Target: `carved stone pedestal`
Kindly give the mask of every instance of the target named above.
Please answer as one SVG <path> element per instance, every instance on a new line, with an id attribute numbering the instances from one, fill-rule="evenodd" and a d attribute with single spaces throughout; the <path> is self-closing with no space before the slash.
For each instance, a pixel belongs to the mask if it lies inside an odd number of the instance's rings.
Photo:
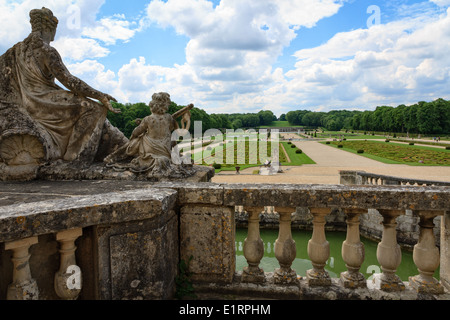
<path id="1" fill-rule="evenodd" d="M 375 288 L 381 290 L 388 292 L 404 291 L 405 290 L 405 286 L 401 279 L 395 274 L 388 274 L 384 269 L 382 274 L 374 274 L 373 276 L 373 280 L 372 280 Z"/>
<path id="2" fill-rule="evenodd" d="M 409 280 L 409 285 L 414 288 L 417 292 L 421 293 L 436 294 L 443 294 L 444 292 L 444 287 L 437 280 L 432 277 L 425 277 L 421 275 L 416 275 L 418 276 L 410 277 Z"/>
<path id="3" fill-rule="evenodd" d="M 323 269 L 313 269 L 315 268 L 308 270 L 306 273 L 306 278 L 308 282 L 309 286 L 330 286 L 331 284 L 331 279 L 328 273 L 328 272 Z"/>
<path id="4" fill-rule="evenodd" d="M 364 288 L 368 285 L 366 285 L 366 280 L 362 274 L 356 270 L 355 272 L 351 272 L 347 271 L 340 274 L 340 280 L 342 284 L 345 288 L 349 288 L 353 289 L 358 288 Z"/>

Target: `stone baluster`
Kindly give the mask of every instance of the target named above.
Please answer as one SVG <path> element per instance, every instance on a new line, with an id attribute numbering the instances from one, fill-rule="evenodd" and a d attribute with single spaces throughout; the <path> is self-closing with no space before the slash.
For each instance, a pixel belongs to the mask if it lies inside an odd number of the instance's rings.
<path id="1" fill-rule="evenodd" d="M 260 225 L 259 227 L 260 217 L 259 219 L 260 213 L 266 208 L 262 207 L 251 207 L 247 208 L 248 216 L 248 235 L 244 242 L 243 252 L 248 264 L 248 266 L 244 268 L 242 275 L 242 282 L 263 283 L 265 280 L 264 270 L 259 267 L 260 262 L 264 255 L 264 245 L 263 241 L 260 236 Z"/>
<path id="2" fill-rule="evenodd" d="M 342 256 L 348 270 L 348 271 L 341 273 L 340 280 L 344 287 L 349 288 L 355 288 L 366 287 L 366 280 L 363 275 L 359 271 L 363 262 L 364 262 L 365 254 L 364 244 L 360 240 L 359 224 L 360 224 L 359 218 L 360 214 L 367 213 L 367 209 L 344 209 L 347 216 L 347 234 L 346 239 L 343 243 L 342 248 Z"/>
<path id="3" fill-rule="evenodd" d="M 297 282 L 297 275 L 295 271 L 291 269 L 291 266 L 296 257 L 296 244 L 292 237 L 291 226 L 291 216 L 295 209 L 295 208 L 276 207 L 275 211 L 279 213 L 279 234 L 275 244 L 274 252 L 281 268 L 276 269 L 274 273 L 274 282 L 278 284 L 289 284 Z"/>
<path id="4" fill-rule="evenodd" d="M 306 274 L 309 286 L 327 286 L 331 285 L 331 279 L 328 273 L 324 268 L 330 255 L 330 249 L 328 241 L 326 239 L 324 226 L 326 225 L 325 216 L 331 212 L 331 208 L 310 208 L 310 211 L 313 216 L 313 231 L 312 238 L 309 240 L 307 249 L 309 257 L 312 263 L 313 269 L 307 270 Z"/>
<path id="5" fill-rule="evenodd" d="M 5 250 L 12 250 L 13 252 L 12 260 L 14 268 L 13 271 L 13 282 L 8 286 L 7 295 L 7 300 L 38 300 L 39 296 L 39 290 L 36 281 L 32 278 L 29 263 L 30 256 L 29 252 L 29 248 L 33 245 L 38 243 L 38 237 L 32 237 L 15 241 L 9 242 L 5 244 Z"/>
<path id="6" fill-rule="evenodd" d="M 409 278 L 409 284 L 418 292 L 423 293 L 440 294 L 444 293 L 444 287 L 432 276 L 439 266 L 440 262 L 440 257 L 439 250 L 436 246 L 435 238 L 433 230 L 434 226 L 433 219 L 437 216 L 438 212 L 434 211 L 418 211 L 420 218 L 420 231 L 418 243 L 414 246 L 413 257 L 414 262 L 418 269 L 419 275 Z"/>
<path id="7" fill-rule="evenodd" d="M 82 229 L 73 229 L 60 232 L 56 234 L 56 239 L 60 244 L 60 269 L 56 273 L 54 279 L 54 286 L 56 294 L 62 299 L 69 300 L 76 300 L 81 291 L 82 284 L 81 269 L 76 265 L 75 250 L 76 252 L 75 240 L 82 235 Z"/>
<path id="8" fill-rule="evenodd" d="M 383 216 L 383 230 L 382 239 L 377 248 L 377 259 L 381 266 L 382 273 L 374 275 L 373 282 L 376 288 L 387 292 L 401 291 L 405 290 L 405 286 L 402 280 L 395 274 L 397 269 L 401 262 L 402 255 L 400 247 L 397 243 L 396 234 L 396 227 L 397 225 L 396 218 L 400 215 L 404 214 L 404 212 L 396 210 L 386 210 L 378 209 L 379 213 Z"/>

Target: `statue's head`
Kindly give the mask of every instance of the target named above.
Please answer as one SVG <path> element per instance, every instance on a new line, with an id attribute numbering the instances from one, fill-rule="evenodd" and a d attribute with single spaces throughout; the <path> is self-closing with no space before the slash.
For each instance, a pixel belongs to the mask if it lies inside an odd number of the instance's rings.
<path id="1" fill-rule="evenodd" d="M 170 96 L 169 94 L 164 92 L 159 92 L 161 93 L 156 93 L 152 95 L 152 100 L 149 104 L 151 112 L 157 114 L 166 114 L 171 103 Z"/>
<path id="2" fill-rule="evenodd" d="M 41 9 L 34 9 L 30 11 L 30 21 L 32 28 L 32 32 L 40 32 L 41 34 L 45 32 L 53 33 L 54 34 L 56 30 L 58 24 L 58 20 L 53 14 L 51 10 L 44 7 Z"/>

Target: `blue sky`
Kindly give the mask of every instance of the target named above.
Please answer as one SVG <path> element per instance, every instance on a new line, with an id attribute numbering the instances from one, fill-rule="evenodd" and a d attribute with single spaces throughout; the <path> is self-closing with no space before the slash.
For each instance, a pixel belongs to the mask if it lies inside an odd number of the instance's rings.
<path id="1" fill-rule="evenodd" d="M 60 53 L 69 70 L 95 88 L 110 94 L 123 103 L 148 102 L 154 92 L 167 91 L 175 103 L 182 105 L 192 103 L 210 113 L 252 112 L 267 109 L 278 115 L 292 110 L 305 109 L 316 111 L 327 111 L 335 109 L 371 110 L 380 105 L 412 104 L 422 100 L 429 101 L 439 98 L 450 99 L 449 87 L 450 83 L 450 0 L 406 0 L 392 1 L 360 0 L 134 0 L 125 2 L 118 0 L 30 0 L 18 1 L 0 0 L 0 17 L 4 22 L 0 35 L 0 54 L 27 36 L 30 31 L 27 14 L 31 9 L 45 6 L 51 9 L 60 21 L 56 39 L 52 44 Z"/>

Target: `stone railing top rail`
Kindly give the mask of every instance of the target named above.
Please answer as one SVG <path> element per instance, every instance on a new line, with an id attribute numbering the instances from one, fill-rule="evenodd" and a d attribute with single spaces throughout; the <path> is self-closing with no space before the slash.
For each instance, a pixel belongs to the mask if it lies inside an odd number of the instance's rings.
<path id="1" fill-rule="evenodd" d="M 406 183 L 422 185 L 448 186 L 450 186 L 450 182 L 440 181 L 427 180 L 410 178 L 405 178 L 392 176 L 370 173 L 363 171 L 359 171 L 344 170 L 340 171 L 341 176 L 342 175 L 349 174 L 357 174 L 357 175 L 369 178 L 377 178 L 392 181 L 396 181 Z"/>
<path id="2" fill-rule="evenodd" d="M 65 230 L 103 224 L 120 223 L 137 220 L 149 219 L 165 211 L 172 209 L 176 201 L 176 190 L 146 188 L 93 194 L 73 195 L 52 194 L 48 193 L 29 193 L 36 201 L 17 204 L 12 204 L 0 206 L 0 243 L 28 237 L 59 232 Z M 39 196 L 46 200 L 38 201 Z M 6 197 L 4 192 L 0 192 L 2 196 Z M 28 184 L 29 191 L 33 188 Z M 11 196 L 18 196 L 16 193 Z M 26 195 L 22 193 L 20 197 Z"/>
<path id="3" fill-rule="evenodd" d="M 161 183 L 156 186 L 178 189 L 179 195 L 178 200 L 179 204 L 205 204 L 229 206 L 253 206 L 260 207 L 264 206 L 287 207 L 314 207 L 375 209 L 410 210 L 434 210 L 438 211 L 447 210 L 450 199 L 450 188 L 435 186 L 420 187 L 414 186 L 344 185 L 318 185 L 306 184 L 302 185 L 292 184 L 225 184 L 203 183 L 190 184 L 174 183 Z"/>
<path id="4" fill-rule="evenodd" d="M 72 228 L 79 228 L 106 223 L 116 223 L 150 218 L 165 210 L 170 210 L 175 204 L 182 205 L 242 206 L 251 207 L 273 206 L 280 208 L 310 207 L 315 208 L 339 208 L 401 210 L 431 210 L 440 215 L 447 210 L 450 199 L 450 189 L 445 187 L 389 186 L 360 185 L 356 186 L 336 185 L 285 185 L 190 183 L 157 183 L 153 184 L 127 181 L 89 181 L 83 182 L 74 181 L 70 182 L 41 182 L 0 184 L 0 242 L 44 234 L 53 233 Z"/>

